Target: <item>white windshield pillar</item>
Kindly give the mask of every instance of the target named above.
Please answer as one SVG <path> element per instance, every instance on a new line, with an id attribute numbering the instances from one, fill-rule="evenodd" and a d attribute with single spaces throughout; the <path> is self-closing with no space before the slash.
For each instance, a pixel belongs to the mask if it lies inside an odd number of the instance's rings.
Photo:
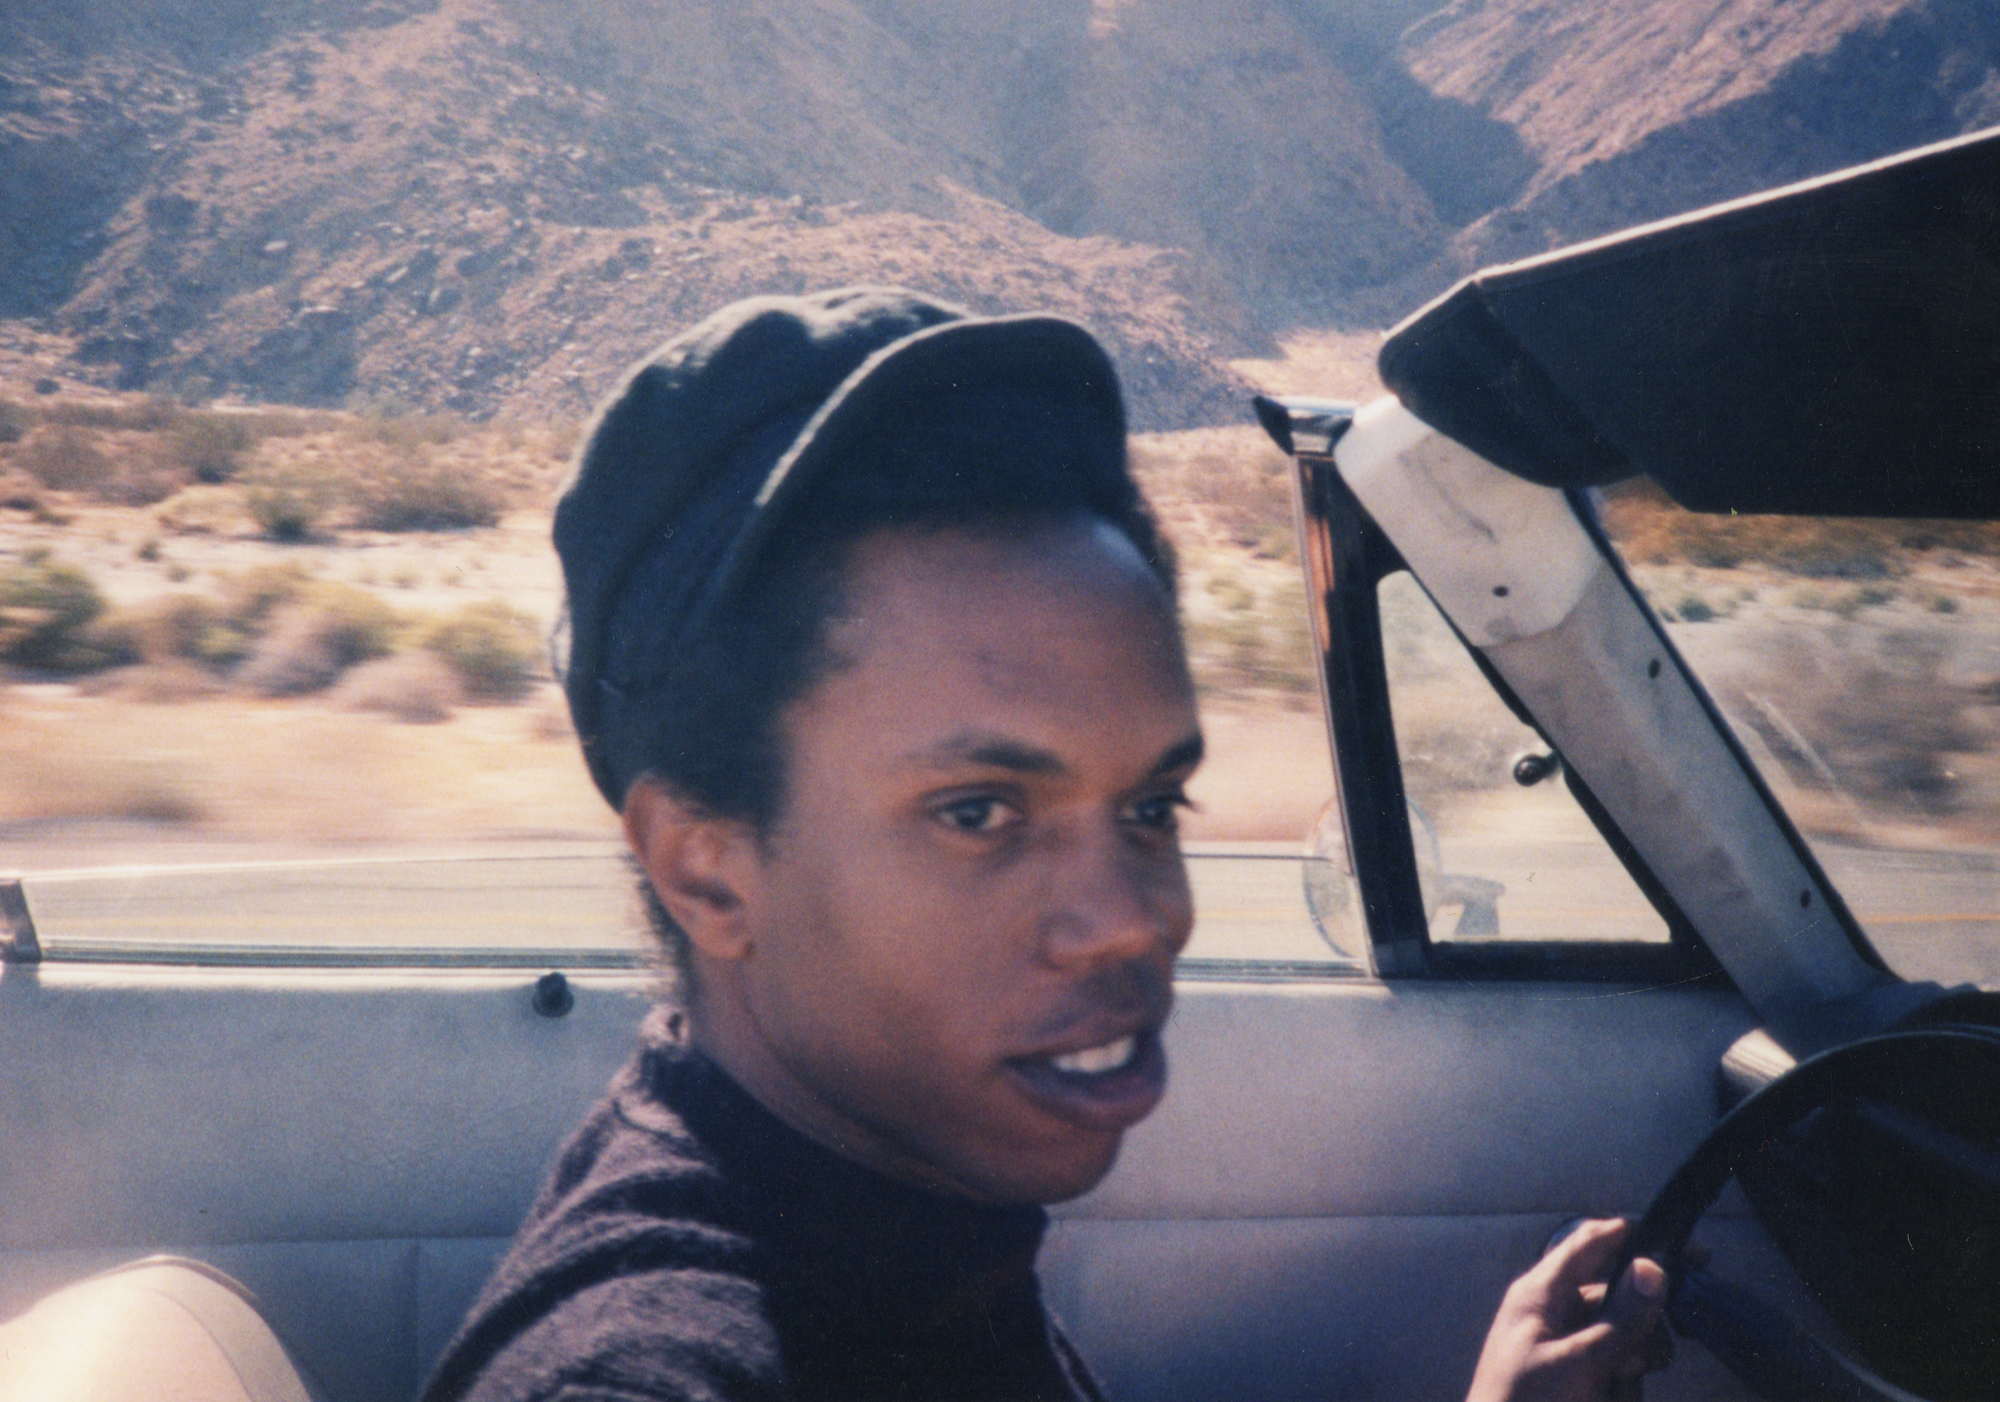
<path id="1" fill-rule="evenodd" d="M 1511 475 L 1425 424 L 1392 398 L 1361 409 L 1333 452 L 1342 477 L 1445 615 L 1505 680 L 1573 771 L 1588 787 L 1760 1014 L 1779 1021 L 1827 1001 L 1866 992 L 1888 976 L 1865 960 L 1834 913 L 1834 902 L 1738 759 L 1682 663 L 1639 601 L 1624 588 L 1562 493 Z"/>

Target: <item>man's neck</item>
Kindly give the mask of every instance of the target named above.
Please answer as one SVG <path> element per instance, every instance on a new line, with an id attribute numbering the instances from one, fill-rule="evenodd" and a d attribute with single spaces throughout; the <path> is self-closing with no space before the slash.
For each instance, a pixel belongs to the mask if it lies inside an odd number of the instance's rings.
<path id="1" fill-rule="evenodd" d="M 901 1152 L 865 1125 L 834 1111 L 812 1087 L 791 1069 L 765 1036 L 749 1006 L 728 984 L 725 970 L 721 989 L 713 977 L 705 977 L 684 1011 L 690 1044 L 715 1064 L 770 1113 L 793 1130 L 834 1153 L 888 1177 L 944 1196 L 978 1198 L 927 1165 Z"/>

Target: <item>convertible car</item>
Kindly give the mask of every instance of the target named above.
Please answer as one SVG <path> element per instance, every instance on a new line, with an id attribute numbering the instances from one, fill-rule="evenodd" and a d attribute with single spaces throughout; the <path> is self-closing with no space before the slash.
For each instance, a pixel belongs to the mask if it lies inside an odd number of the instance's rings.
<path id="1" fill-rule="evenodd" d="M 1391 396 L 1369 405 L 1259 400 L 1256 414 L 1296 464 L 1299 537 L 1338 797 L 1300 850 L 1193 850 L 1198 919 L 1170 1035 L 1175 1087 L 1100 1189 L 1062 1209 L 1041 1263 L 1047 1296 L 1113 1394 L 1125 1399 L 1461 1396 L 1500 1291 L 1572 1216 L 1640 1214 L 1639 1245 L 1672 1261 L 1680 1359 L 1649 1386 L 1666 1398 L 1993 1398 L 2000 1383 L 2000 830 L 1984 815 L 2000 677 L 2000 587 L 1969 522 L 2000 517 L 2000 133 L 1976 136 L 1474 276 L 1392 332 L 1380 361 Z M 158 1252 L 193 1259 L 243 1285 L 312 1385 L 334 1402 L 411 1397 L 512 1232 L 558 1142 L 625 1056 L 654 984 L 611 855 L 26 875 L 0 886 L 0 1319 L 0 1353 L 45 1345 L 71 1283 Z M 1756 573 L 1756 518 L 1923 520 L 1898 540 L 1929 572 L 1896 578 L 1864 550 L 1784 584 Z M 1690 539 L 1729 524 L 1733 568 L 1697 578 L 1618 540 L 1634 502 Z M 48 1359 L 99 1349 L 83 1324 Z"/>

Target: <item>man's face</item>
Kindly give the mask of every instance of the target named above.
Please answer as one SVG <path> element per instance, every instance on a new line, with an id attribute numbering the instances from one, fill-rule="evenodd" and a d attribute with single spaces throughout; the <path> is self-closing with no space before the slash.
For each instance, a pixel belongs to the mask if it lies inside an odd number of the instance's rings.
<path id="1" fill-rule="evenodd" d="M 999 538 L 887 531 L 860 542 L 851 563 L 846 607 L 828 635 L 843 663 L 785 714 L 786 801 L 744 906 L 748 948 L 724 970 L 704 970 L 703 1007 L 731 998 L 757 1046 L 752 1091 L 796 1127 L 850 1156 L 934 1188 L 990 1200 L 1057 1201 L 1089 1189 L 1109 1170 L 1124 1130 L 1155 1107 L 1166 1080 L 1159 1033 L 1170 1007 L 1172 962 L 1189 937 L 1193 914 L 1175 820 L 1201 747 L 1191 684 L 1170 602 L 1127 540 L 1107 527 L 1078 520 Z"/>

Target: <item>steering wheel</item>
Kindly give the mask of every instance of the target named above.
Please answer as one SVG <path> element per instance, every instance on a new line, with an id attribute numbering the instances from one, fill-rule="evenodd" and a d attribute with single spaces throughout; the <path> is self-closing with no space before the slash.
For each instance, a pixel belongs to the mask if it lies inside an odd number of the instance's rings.
<path id="1" fill-rule="evenodd" d="M 1747 1385 L 1771 1402 L 1838 1399 L 1842 1402 L 1923 1402 L 1920 1398 L 1743 1290 L 1683 1261 L 1689 1235 L 1726 1185 L 1787 1130 L 1821 1110 L 1864 1103 L 1871 1114 L 1905 1127 L 1913 1116 L 1940 1118 L 1946 1125 L 1991 1112 L 2000 1094 L 2000 1032 L 1981 1027 L 1955 1026 L 1897 1032 L 1853 1042 L 1805 1061 L 1737 1104 L 1670 1177 L 1632 1232 L 1614 1281 L 1633 1256 L 1645 1255 L 1664 1264 L 1671 1280 L 1668 1313 L 1678 1332 L 1703 1344 Z M 1932 1153 L 1965 1150 L 1955 1168 L 1969 1176 L 1986 1196 L 1988 1212 L 2000 1220 L 2000 1157 L 1946 1132 L 1929 1146 Z M 2000 1255 L 1988 1252 L 1987 1261 L 2000 1267 Z M 1990 1374 L 1981 1395 L 1993 1395 Z"/>

